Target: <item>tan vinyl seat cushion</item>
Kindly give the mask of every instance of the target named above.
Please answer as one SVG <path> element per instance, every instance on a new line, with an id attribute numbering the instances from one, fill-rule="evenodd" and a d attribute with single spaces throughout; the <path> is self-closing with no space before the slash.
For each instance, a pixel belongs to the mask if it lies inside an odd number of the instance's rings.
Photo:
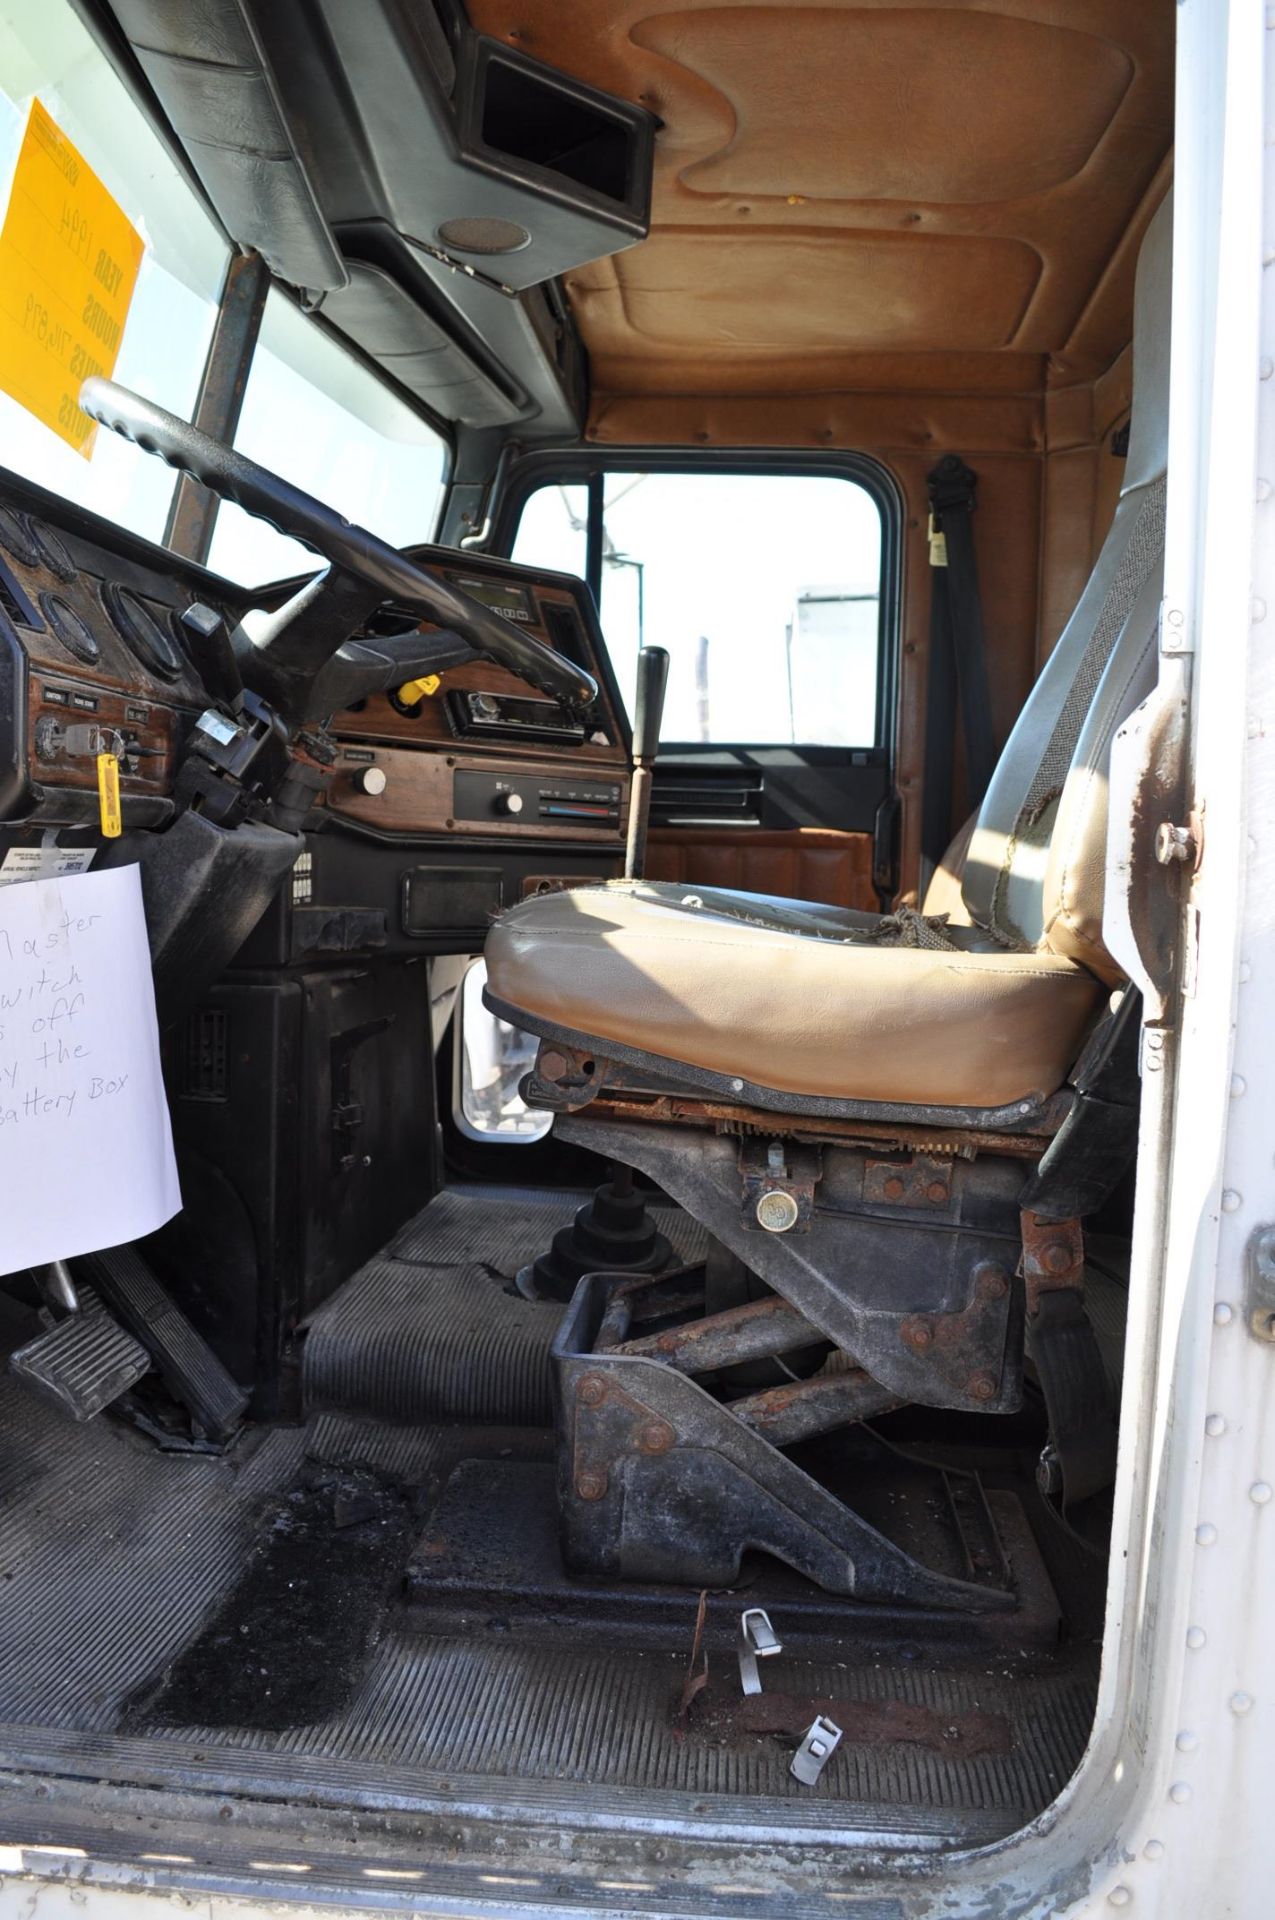
<path id="1" fill-rule="evenodd" d="M 1010 952 L 974 927 L 949 928 L 955 951 L 862 942 L 880 923 L 877 916 L 810 903 L 671 885 L 623 883 L 536 896 L 507 912 L 488 932 L 488 991 L 500 1005 L 520 1011 L 533 1031 L 542 1023 L 648 1054 L 783 1092 L 831 1099 L 988 1109 L 1044 1097 L 1060 1086 L 1105 995 L 1100 982 L 1073 961 L 1047 951 Z"/>

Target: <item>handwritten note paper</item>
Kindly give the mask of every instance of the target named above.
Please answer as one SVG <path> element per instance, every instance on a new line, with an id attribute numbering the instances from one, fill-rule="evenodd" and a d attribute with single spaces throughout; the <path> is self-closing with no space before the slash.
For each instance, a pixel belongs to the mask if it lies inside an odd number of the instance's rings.
<path id="1" fill-rule="evenodd" d="M 150 956 L 136 866 L 35 881 L 0 889 L 0 1274 L 130 1241 L 162 1225 L 181 1205 L 160 1063 Z"/>

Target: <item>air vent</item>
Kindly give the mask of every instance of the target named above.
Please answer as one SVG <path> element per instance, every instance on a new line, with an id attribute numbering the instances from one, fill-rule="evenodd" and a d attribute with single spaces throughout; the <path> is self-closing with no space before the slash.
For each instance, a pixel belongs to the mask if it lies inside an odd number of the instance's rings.
<path id="1" fill-rule="evenodd" d="M 575 611 L 568 607 L 541 601 L 540 610 L 551 644 L 555 650 L 576 665 L 590 671 L 592 665 L 586 640 Z"/>
<path id="2" fill-rule="evenodd" d="M 181 1094 L 184 1099 L 223 1103 L 227 1098 L 227 1015 L 224 1009 L 206 1007 L 196 1009 L 187 1019 L 182 1060 Z"/>
<path id="3" fill-rule="evenodd" d="M 634 143 L 632 115 L 616 112 L 616 104 L 573 85 L 551 71 L 510 57 L 503 49 L 491 48 L 485 62 L 481 131 L 484 146 L 504 157 L 566 180 L 601 198 L 623 204 L 629 191 L 631 159 Z"/>
<path id="4" fill-rule="evenodd" d="M 42 628 L 42 623 L 6 566 L 0 561 L 0 606 L 14 624 L 37 629 Z"/>
<path id="5" fill-rule="evenodd" d="M 651 818 L 652 825 L 683 827 L 726 825 L 755 826 L 760 824 L 763 785 L 761 772 L 692 773 L 684 769 L 660 768 L 657 762 L 654 779 Z"/>

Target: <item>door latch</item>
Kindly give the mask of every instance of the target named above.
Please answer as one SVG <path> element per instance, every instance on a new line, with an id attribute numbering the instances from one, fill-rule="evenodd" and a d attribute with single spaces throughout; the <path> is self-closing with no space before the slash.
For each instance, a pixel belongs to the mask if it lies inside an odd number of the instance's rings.
<path id="1" fill-rule="evenodd" d="M 1245 1316 L 1249 1332 L 1255 1339 L 1275 1346 L 1275 1225 L 1257 1228 L 1250 1240 L 1247 1252 L 1245 1294 Z"/>

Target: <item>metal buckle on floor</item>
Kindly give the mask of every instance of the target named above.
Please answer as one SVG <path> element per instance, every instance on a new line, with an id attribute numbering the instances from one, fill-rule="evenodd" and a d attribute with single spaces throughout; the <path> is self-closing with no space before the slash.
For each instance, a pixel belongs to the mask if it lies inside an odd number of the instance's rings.
<path id="1" fill-rule="evenodd" d="M 761 1695 L 762 1686 L 758 1665 L 759 1659 L 769 1658 L 782 1652 L 782 1644 L 775 1634 L 768 1614 L 762 1608 L 750 1608 L 741 1613 L 738 1646 L 738 1657 L 741 1686 L 745 1696 Z"/>
<path id="2" fill-rule="evenodd" d="M 842 1729 L 826 1716 L 820 1715 L 812 1722 L 794 1756 L 790 1770 L 793 1777 L 803 1784 L 812 1785 L 817 1783 L 829 1759 L 842 1739 Z"/>

